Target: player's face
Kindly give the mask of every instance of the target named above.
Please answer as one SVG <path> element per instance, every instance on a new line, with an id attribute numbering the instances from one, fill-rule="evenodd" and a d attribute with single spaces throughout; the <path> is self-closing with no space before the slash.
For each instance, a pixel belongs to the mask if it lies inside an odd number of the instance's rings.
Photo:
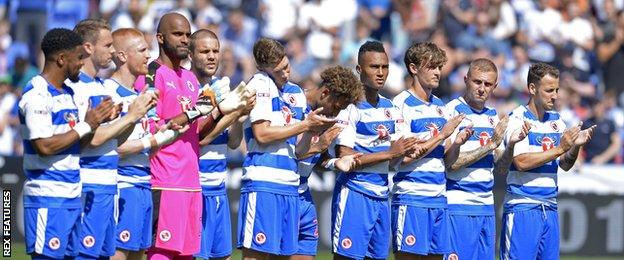
<path id="1" fill-rule="evenodd" d="M 430 89 L 434 89 L 438 87 L 440 82 L 442 66 L 430 65 L 426 65 L 419 69 L 415 75 L 417 80 L 423 88 Z"/>
<path id="2" fill-rule="evenodd" d="M 150 55 L 148 45 L 144 38 L 145 37 L 135 37 L 130 39 L 131 44 L 128 48 L 127 53 L 127 59 L 126 63 L 131 74 L 135 76 L 144 75 L 148 74 L 148 62 L 151 56 Z"/>
<path id="3" fill-rule="evenodd" d="M 206 76 L 210 77 L 215 75 L 218 68 L 219 62 L 219 52 L 220 46 L 218 40 L 210 37 L 204 37 L 196 40 L 194 44 L 194 49 L 192 53 L 191 52 L 192 65 L 195 70 L 202 73 Z"/>
<path id="4" fill-rule="evenodd" d="M 276 85 L 279 87 L 283 86 L 289 80 L 290 68 L 289 60 L 287 56 L 284 56 L 282 59 L 274 68 L 265 70 L 270 77 L 274 80 Z"/>
<path id="5" fill-rule="evenodd" d="M 79 79 L 80 68 L 84 65 L 84 58 L 87 56 L 83 46 L 80 45 L 69 51 L 64 51 L 62 54 L 63 66 L 65 69 L 66 77 L 73 82 L 77 82 Z"/>
<path id="6" fill-rule="evenodd" d="M 360 61 L 356 68 L 360 75 L 360 79 L 364 85 L 364 86 L 375 89 L 379 91 L 383 88 L 389 72 L 389 61 L 387 56 L 385 52 L 375 52 L 369 51 L 362 54 Z"/>
<path id="7" fill-rule="evenodd" d="M 535 100 L 536 104 L 541 107 L 545 110 L 553 110 L 556 101 L 558 97 L 559 83 L 559 79 L 547 74 L 540 81 L 538 85 L 529 84 L 529 91 Z"/>
<path id="8" fill-rule="evenodd" d="M 497 73 L 493 71 L 485 72 L 480 71 L 476 69 L 471 71 L 464 79 L 466 86 L 466 101 L 470 103 L 476 103 L 480 105 L 480 106 L 484 106 L 486 101 L 489 99 L 491 93 L 497 86 Z"/>
<path id="9" fill-rule="evenodd" d="M 321 114 L 329 117 L 333 117 L 337 116 L 339 112 L 347 107 L 348 103 L 345 98 L 339 98 L 332 95 L 331 94 L 329 89 L 323 86 L 310 86 L 306 88 L 305 87 L 304 92 L 306 97 L 307 103 L 311 106 L 313 110 L 323 107 Z"/>
<path id="10" fill-rule="evenodd" d="M 190 25 L 186 19 L 171 19 L 172 24 L 166 26 L 170 27 L 162 33 L 162 43 L 163 47 L 168 54 L 173 55 L 177 58 L 181 60 L 188 58 L 188 47 L 190 35 Z"/>
<path id="11" fill-rule="evenodd" d="M 115 50 L 113 46 L 113 40 L 112 35 L 110 30 L 102 29 L 99 33 L 97 40 L 93 46 L 93 52 L 91 58 L 96 66 L 96 67 L 101 68 L 107 68 L 111 64 L 113 53 L 114 55 Z"/>

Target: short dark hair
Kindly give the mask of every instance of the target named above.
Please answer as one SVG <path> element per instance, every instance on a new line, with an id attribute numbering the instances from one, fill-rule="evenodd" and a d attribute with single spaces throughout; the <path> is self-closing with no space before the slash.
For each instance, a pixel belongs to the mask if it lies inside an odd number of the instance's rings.
<path id="1" fill-rule="evenodd" d="M 81 36 L 75 32 L 71 30 L 63 28 L 55 28 L 48 31 L 44 36 L 41 43 L 41 48 L 44 54 L 45 60 L 51 60 L 57 54 L 62 51 L 70 50 L 78 46 L 83 44 L 83 40 Z"/>
<path id="2" fill-rule="evenodd" d="M 213 31 L 206 29 L 200 29 L 191 34 L 189 44 L 189 49 L 192 53 L 193 52 L 195 48 L 195 41 L 201 37 L 206 37 L 210 39 L 214 39 L 218 41 L 218 37 Z"/>
<path id="3" fill-rule="evenodd" d="M 347 68 L 337 65 L 328 68 L 322 71 L 320 75 L 322 81 L 320 85 L 328 88 L 332 96 L 338 98 L 343 98 L 351 104 L 360 100 L 364 93 L 364 89 L 362 83 L 354 73 L 353 71 Z"/>
<path id="4" fill-rule="evenodd" d="M 361 59 L 364 53 L 369 52 L 377 52 L 386 54 L 385 49 L 382 43 L 378 41 L 371 41 L 369 40 L 360 46 L 358 53 L 358 65 L 361 61 Z"/>
<path id="5" fill-rule="evenodd" d="M 527 80 L 528 85 L 529 84 L 533 83 L 534 85 L 538 85 L 541 80 L 544 76 L 549 75 L 555 78 L 559 78 L 559 70 L 556 68 L 550 65 L 545 63 L 540 62 L 532 65 L 529 69 Z"/>
<path id="6" fill-rule="evenodd" d="M 74 27 L 74 31 L 80 35 L 84 40 L 84 41 L 93 43 L 97 42 L 99 36 L 100 30 L 107 30 L 111 31 L 111 26 L 106 20 L 102 19 L 86 19 L 81 21 Z"/>
<path id="7" fill-rule="evenodd" d="M 254 44 L 253 49 L 253 53 L 256 64 L 259 68 L 274 68 L 286 55 L 285 49 L 283 45 L 276 40 L 268 38 L 261 38 Z"/>
<path id="8" fill-rule="evenodd" d="M 404 57 L 404 62 L 407 70 L 410 75 L 412 75 L 411 70 L 410 72 L 409 64 L 413 63 L 416 67 L 420 68 L 424 66 L 433 67 L 438 67 L 442 66 L 447 63 L 447 59 L 446 52 L 440 48 L 435 44 L 431 42 L 423 42 L 421 43 L 415 43 L 410 46 L 406 51 Z"/>

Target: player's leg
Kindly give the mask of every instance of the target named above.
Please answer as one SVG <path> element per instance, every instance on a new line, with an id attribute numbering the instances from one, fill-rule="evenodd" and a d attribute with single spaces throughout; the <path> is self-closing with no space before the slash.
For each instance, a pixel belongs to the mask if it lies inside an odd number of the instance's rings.
<path id="1" fill-rule="evenodd" d="M 153 225 L 152 221 L 153 215 L 153 210 L 152 193 L 150 188 L 144 187 L 139 187 L 138 189 L 141 194 L 140 197 L 142 211 L 141 209 L 142 216 L 138 217 L 142 220 L 138 224 L 138 230 L 140 238 L 139 250 L 135 251 L 130 251 L 127 260 L 141 260 L 145 255 L 145 250 L 151 247 L 153 237 L 152 233 Z"/>
<path id="2" fill-rule="evenodd" d="M 506 212 L 503 215 L 503 221 L 501 231 L 500 250 L 501 260 L 514 259 L 536 259 L 541 235 L 544 229 L 544 224 L 541 209 L 531 209 L 522 211 Z"/>
<path id="3" fill-rule="evenodd" d="M 112 259 L 110 260 L 127 260 L 129 256 L 129 250 L 119 249 L 119 247 L 116 251 L 114 256 L 110 258 Z"/>
<path id="4" fill-rule="evenodd" d="M 544 233 L 540 241 L 538 256 L 539 259 L 549 260 L 550 259 L 559 259 L 559 226 L 558 215 L 557 210 L 553 209 L 547 209 L 543 211 L 545 220 L 545 228 Z"/>
<path id="5" fill-rule="evenodd" d="M 306 194 L 301 194 L 299 197 L 299 224 L 298 245 L 298 249 L 296 255 L 294 255 L 289 259 L 296 260 L 312 260 L 316 254 L 318 243 L 318 225 L 316 209 L 311 196 L 308 191 Z"/>
<path id="6" fill-rule="evenodd" d="M 451 245 L 451 251 L 448 255 L 447 259 L 452 259 L 456 257 L 460 259 L 478 259 L 476 257 L 480 248 L 479 242 L 481 231 L 481 223 L 476 216 L 459 215 L 451 214 L 449 216 L 450 237 Z"/>
<path id="7" fill-rule="evenodd" d="M 201 234 L 201 192 L 192 192 L 163 190 L 159 191 L 155 190 L 153 193 L 154 209 L 156 217 L 154 218 L 156 224 L 155 229 L 153 246 L 148 250 L 148 259 L 165 257 L 167 256 L 192 258 L 192 253 L 199 251 L 199 238 Z M 179 212 L 187 213 L 180 216 Z M 177 209 L 173 212 L 169 209 Z"/>
<path id="8" fill-rule="evenodd" d="M 396 259 L 420 259 L 420 256 L 428 254 L 429 250 L 429 246 L 431 238 L 429 226 L 429 214 L 428 209 L 406 205 L 392 205 L 392 238 L 393 250 Z"/>
<path id="9" fill-rule="evenodd" d="M 385 199 L 373 199 L 373 203 L 375 204 L 376 213 L 376 219 L 372 231 L 372 235 L 370 239 L 368 250 L 366 254 L 366 258 L 379 259 L 386 259 L 388 256 L 388 250 L 390 246 L 391 228 L 391 211 L 389 202 Z"/>
<path id="10" fill-rule="evenodd" d="M 79 228 L 81 209 L 45 208 L 24 208 L 24 215 L 25 237 L 26 251 L 34 259 L 55 259 L 63 258 L 77 254 L 75 250 L 76 246 L 76 229 Z"/>
<path id="11" fill-rule="evenodd" d="M 142 189 L 137 187 L 129 187 L 125 188 L 119 189 L 119 197 L 117 205 L 118 215 L 115 235 L 117 251 L 111 260 L 126 260 L 132 252 L 139 251 L 142 247 L 142 236 L 144 223 L 146 220 L 145 208 Z M 151 237 L 147 237 L 146 239 L 151 239 Z M 150 197 L 151 202 L 151 194 L 148 194 Z M 151 219 L 151 215 L 147 217 Z"/>
<path id="12" fill-rule="evenodd" d="M 213 217 L 215 219 L 213 227 L 213 241 L 211 244 L 210 259 L 229 259 L 232 252 L 231 224 L 230 215 L 229 202 L 226 194 L 213 196 L 214 208 L 215 213 Z"/>
<path id="13" fill-rule="evenodd" d="M 363 259 L 366 255 L 371 242 L 372 232 L 378 217 L 378 213 L 376 210 L 376 203 L 370 198 L 360 193 L 351 190 L 345 186 L 337 185 L 334 192 L 334 198 L 332 202 L 332 246 L 334 255 L 338 255 L 350 258 Z"/>
<path id="14" fill-rule="evenodd" d="M 114 218 L 115 198 L 115 194 L 104 194 L 89 192 L 81 194 L 84 196 L 83 201 L 83 209 L 82 222 L 79 239 L 79 254 L 75 259 L 97 259 L 101 256 L 108 257 L 114 255 L 114 227 L 115 223 Z"/>

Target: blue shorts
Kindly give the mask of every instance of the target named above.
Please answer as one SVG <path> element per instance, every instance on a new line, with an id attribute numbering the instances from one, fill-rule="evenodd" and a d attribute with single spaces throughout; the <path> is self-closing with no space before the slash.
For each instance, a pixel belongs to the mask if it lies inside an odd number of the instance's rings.
<path id="1" fill-rule="evenodd" d="M 152 196 L 150 188 L 136 187 L 119 188 L 117 225 L 115 234 L 116 238 L 116 247 L 122 249 L 132 251 L 139 251 L 150 247 L 152 238 Z"/>
<path id="2" fill-rule="evenodd" d="M 559 259 L 559 223 L 557 210 L 546 206 L 536 205 L 536 208 L 517 211 L 508 211 L 503 214 L 500 242 L 500 251 L 501 259 Z"/>
<path id="3" fill-rule="evenodd" d="M 73 256 L 77 255 L 76 247 L 78 246 L 79 241 L 77 236 L 80 228 L 80 221 L 81 209 L 51 208 L 31 208 L 29 207 L 24 209 L 24 216 L 25 238 L 26 252 L 29 254 L 39 254 L 54 258 L 62 259 L 66 256 Z"/>
<path id="4" fill-rule="evenodd" d="M 314 256 L 317 254 L 318 238 L 319 240 L 318 231 L 318 225 L 316 209 L 309 190 L 304 193 L 299 195 L 299 221 L 298 248 L 297 255 L 307 255 Z"/>
<path id="5" fill-rule="evenodd" d="M 416 206 L 404 205 L 392 205 L 392 220 L 393 248 L 394 252 L 402 252 L 419 255 L 437 255 L 450 253 L 450 237 L 448 223 L 448 216 L 447 209 L 443 208 L 428 208 Z"/>
<path id="6" fill-rule="evenodd" d="M 115 214 L 116 194 L 103 194 L 90 192 L 82 193 L 83 209 L 81 228 L 80 232 L 78 249 L 79 253 L 93 257 L 106 256 L 114 256 L 116 247 L 115 232 L 116 228 Z"/>
<path id="7" fill-rule="evenodd" d="M 390 205 L 387 199 L 374 198 L 351 190 L 345 186 L 337 185 L 334 190 L 332 202 L 332 223 L 331 232 L 333 252 L 339 255 L 356 259 L 372 258 L 377 259 L 384 259 L 388 257 L 390 242 Z"/>
<path id="8" fill-rule="evenodd" d="M 246 192 L 241 194 L 238 216 L 238 235 L 237 248 L 246 248 L 261 252 L 277 255 L 292 255 L 296 253 L 298 249 L 298 243 L 299 199 L 297 195 L 291 196 L 258 191 L 259 192 Z"/>
<path id="9" fill-rule="evenodd" d="M 495 236 L 496 232 L 495 225 L 495 216 L 488 216 L 484 215 L 478 216 L 459 215 L 449 214 L 451 250 L 450 257 L 453 253 L 457 255 L 459 259 L 495 259 Z"/>
<path id="10" fill-rule="evenodd" d="M 207 259 L 212 258 L 219 258 L 231 255 L 232 251 L 230 210 L 227 195 L 203 195 L 202 231 L 201 236 L 201 250 L 195 257 Z"/>

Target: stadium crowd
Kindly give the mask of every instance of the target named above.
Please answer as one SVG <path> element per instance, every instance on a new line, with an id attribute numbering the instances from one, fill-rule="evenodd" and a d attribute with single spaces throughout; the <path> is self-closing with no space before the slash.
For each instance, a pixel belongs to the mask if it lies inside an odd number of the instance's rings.
<path id="1" fill-rule="evenodd" d="M 101 17 L 109 20 L 113 28 L 136 27 L 146 35 L 153 59 L 158 50 L 154 32 L 158 19 L 168 11 L 178 12 L 190 20 L 192 29 L 207 28 L 218 33 L 221 43 L 221 64 L 217 76 L 229 76 L 233 82 L 249 80 L 255 70 L 251 49 L 256 39 L 262 36 L 277 39 L 285 45 L 292 64 L 291 80 L 302 85 L 318 83 L 320 70 L 337 63 L 354 69 L 357 49 L 367 39 L 382 40 L 391 58 L 390 71 L 384 95 L 391 97 L 399 93 L 410 78 L 401 64 L 402 55 L 411 42 L 431 40 L 446 51 L 449 61 L 444 67 L 441 85 L 435 94 L 446 102 L 457 97 L 464 89 L 463 77 L 470 61 L 480 57 L 490 57 L 500 69 L 499 87 L 495 90 L 489 104 L 502 113 L 509 113 L 513 107 L 527 102 L 526 76 L 530 63 L 540 61 L 554 65 L 562 71 L 560 96 L 556 105 L 569 126 L 580 120 L 600 125 L 592 141 L 585 149 L 586 161 L 597 164 L 623 162 L 623 151 L 620 140 L 624 135 L 624 72 L 624 1 L 620 0 L 401 0 L 194 0 L 113 0 L 109 1 L 39 0 L 2 0 L 0 6 L 0 155 L 21 155 L 23 150 L 18 132 L 17 101 L 22 89 L 42 65 L 42 55 L 39 49 L 40 40 L 48 29 L 56 27 L 72 28 L 78 21 L 88 17 Z"/>

